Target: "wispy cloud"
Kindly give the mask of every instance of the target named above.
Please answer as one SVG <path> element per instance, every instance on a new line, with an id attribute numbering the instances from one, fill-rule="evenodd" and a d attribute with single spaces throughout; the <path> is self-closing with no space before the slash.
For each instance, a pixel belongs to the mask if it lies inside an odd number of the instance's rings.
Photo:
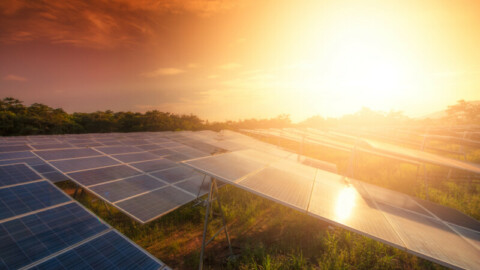
<path id="1" fill-rule="evenodd" d="M 10 74 L 5 76 L 4 76 L 3 80 L 10 81 L 16 81 L 20 82 L 27 81 L 27 78 L 21 76 Z"/>
<path id="2" fill-rule="evenodd" d="M 223 12 L 243 5 L 246 1 L 238 0 L 229 1 L 215 0 L 204 1 L 194 0 L 171 0 L 159 1 L 155 0 L 69 1 L 54 1 L 40 0 L 36 1 L 24 0 L 1 0 L 0 8 L 0 42 L 9 43 L 24 42 L 34 40 L 43 40 L 53 43 L 70 44 L 74 46 L 101 49 L 110 49 L 120 47 L 130 47 L 134 44 L 143 44 L 147 41 L 154 40 L 162 26 L 162 14 L 190 14 L 203 17 Z"/>
<path id="3" fill-rule="evenodd" d="M 236 69 L 242 67 L 242 65 L 238 63 L 232 62 L 231 63 L 223 64 L 225 65 L 220 65 L 219 68 L 225 70 L 231 70 Z"/>
<path id="4" fill-rule="evenodd" d="M 150 72 L 142 73 L 141 75 L 145 77 L 150 78 L 161 76 L 168 76 L 177 75 L 185 72 L 184 70 L 176 68 L 171 68 L 171 67 L 169 68 L 160 68 L 156 70 Z"/>

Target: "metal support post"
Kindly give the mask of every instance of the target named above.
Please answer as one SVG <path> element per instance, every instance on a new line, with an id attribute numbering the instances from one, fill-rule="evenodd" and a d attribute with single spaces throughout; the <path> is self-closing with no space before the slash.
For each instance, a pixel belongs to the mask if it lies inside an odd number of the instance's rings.
<path id="1" fill-rule="evenodd" d="M 199 269 L 202 270 L 203 268 L 203 263 L 205 248 L 210 242 L 214 240 L 217 235 L 223 230 L 225 233 L 226 237 L 229 247 L 230 255 L 233 255 L 233 251 L 228 233 L 226 220 L 220 200 L 218 197 L 218 189 L 215 178 L 211 178 L 210 188 L 209 190 L 207 202 L 204 222 L 204 226 L 200 256 L 199 263 Z M 212 236 L 212 238 L 207 241 L 207 232 L 210 214 L 213 214 L 213 210 L 214 192 L 216 192 L 216 196 L 215 199 L 219 208 L 220 214 L 222 219 L 223 227 Z"/>

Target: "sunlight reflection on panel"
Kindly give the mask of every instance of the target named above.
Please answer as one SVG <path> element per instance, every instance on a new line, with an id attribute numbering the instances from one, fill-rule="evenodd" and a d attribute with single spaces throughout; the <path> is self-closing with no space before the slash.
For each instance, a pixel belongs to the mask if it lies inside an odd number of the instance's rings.
<path id="1" fill-rule="evenodd" d="M 339 221 L 343 221 L 350 217 L 352 210 L 355 205 L 355 201 L 356 195 L 354 188 L 350 186 L 342 189 L 339 193 L 338 198 L 336 202 L 335 209 L 335 215 L 337 220 Z"/>

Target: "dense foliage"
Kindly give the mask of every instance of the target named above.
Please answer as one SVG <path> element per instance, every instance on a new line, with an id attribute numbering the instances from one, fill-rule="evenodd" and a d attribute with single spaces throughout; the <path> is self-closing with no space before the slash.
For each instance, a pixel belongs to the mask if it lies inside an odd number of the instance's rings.
<path id="1" fill-rule="evenodd" d="M 254 119 L 238 121 L 238 122 L 233 121 L 209 123 L 192 114 L 188 115 L 182 115 L 154 110 L 143 113 L 133 112 L 114 112 L 110 110 L 93 112 L 94 113 L 76 113 L 70 114 L 59 108 L 55 109 L 43 104 L 35 103 L 29 106 L 25 106 L 22 101 L 11 97 L 7 97 L 0 101 L 0 136 L 21 135 L 52 134 L 83 133 L 119 132 L 162 131 L 211 129 L 218 130 L 232 128 L 263 128 L 284 127 L 289 126 L 291 122 L 288 115 L 281 115 L 276 118 L 268 119 Z"/>

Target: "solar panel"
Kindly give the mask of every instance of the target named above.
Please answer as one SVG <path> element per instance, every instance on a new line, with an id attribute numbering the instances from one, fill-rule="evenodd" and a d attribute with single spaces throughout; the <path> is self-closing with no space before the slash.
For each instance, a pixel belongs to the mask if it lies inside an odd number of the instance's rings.
<path id="1" fill-rule="evenodd" d="M 132 196 L 153 190 L 164 186 L 166 184 L 150 176 L 146 175 L 140 175 L 138 176 L 134 176 L 130 178 L 125 179 L 109 183 L 97 185 L 89 188 L 94 192 L 106 200 L 112 203 Z"/>
<path id="2" fill-rule="evenodd" d="M 381 188 L 325 171 L 293 163 L 293 161 L 285 160 L 267 162 L 263 167 L 244 170 L 230 163 L 235 159 L 241 164 L 248 164 L 246 160 L 258 162 L 260 155 L 254 152 L 239 151 L 185 162 L 185 164 L 201 172 L 264 197 L 291 207 L 321 219 L 376 239 L 414 254 L 437 262 L 450 267 L 476 269 L 480 267 L 480 232 L 476 230 L 480 227 L 480 223 L 454 210 L 436 204 L 420 202 L 407 195 Z M 315 176 L 312 178 L 312 170 L 316 171 Z"/>
<path id="3" fill-rule="evenodd" d="M 209 191 L 210 180 L 211 180 L 209 176 L 199 174 L 192 177 L 187 179 L 187 180 L 176 183 L 175 186 L 176 186 L 198 196 L 206 195 Z"/>
<path id="4" fill-rule="evenodd" d="M 2 160 L 0 161 L 0 165 L 4 165 L 20 163 L 25 163 L 32 166 L 35 165 L 45 164 L 45 162 L 40 159 L 36 157 L 32 157 L 30 158 L 24 158 L 16 159 Z"/>
<path id="5" fill-rule="evenodd" d="M 144 223 L 154 219 L 161 215 L 163 215 L 195 199 L 197 197 L 171 186 L 163 188 L 117 203 L 115 205 L 133 216 L 140 221 Z"/>
<path id="6" fill-rule="evenodd" d="M 142 152 L 143 150 L 139 148 L 132 146 L 111 146 L 107 147 L 101 147 L 95 148 L 98 150 L 104 153 L 109 154 L 120 154 L 125 153 Z"/>
<path id="7" fill-rule="evenodd" d="M 120 163 L 109 157 L 105 156 L 99 156 L 97 157 L 89 157 L 73 159 L 65 160 L 53 161 L 49 162 L 56 168 L 65 173 L 76 171 L 86 170 L 96 168 L 115 165 Z"/>
<path id="8" fill-rule="evenodd" d="M 47 144 L 32 144 L 31 146 L 37 150 L 54 149 L 70 148 L 74 148 L 73 147 L 71 144 L 65 143 L 51 143 Z"/>
<path id="9" fill-rule="evenodd" d="M 126 163 L 142 161 L 156 159 L 160 158 L 159 157 L 159 156 L 149 152 L 140 152 L 142 153 L 122 154 L 116 155 L 112 155 L 114 158 Z"/>
<path id="10" fill-rule="evenodd" d="M 41 177 L 37 174 L 31 170 L 24 164 L 16 164 L 14 165 L 0 166 L 0 187 L 12 185 L 16 184 L 21 183 L 29 182 L 41 179 Z"/>
<path id="11" fill-rule="evenodd" d="M 65 175 L 64 174 L 57 171 L 55 171 L 53 172 L 43 173 L 42 176 L 48 180 L 55 183 L 56 182 L 64 181 L 70 179 Z"/>
<path id="12" fill-rule="evenodd" d="M 169 160 L 163 158 L 159 158 L 161 159 L 136 163 L 130 165 L 144 172 L 149 172 L 161 170 L 177 166 L 177 164 Z"/>
<path id="13" fill-rule="evenodd" d="M 241 153 L 246 151 L 238 151 L 236 152 L 231 152 L 226 154 L 218 155 L 206 158 L 203 158 L 186 162 L 190 167 L 200 169 L 213 177 L 230 181 L 235 181 L 246 175 L 247 175 L 263 168 L 269 163 L 265 162 L 273 158 L 265 159 L 264 161 L 260 160 L 255 160 Z M 215 171 L 215 175 L 210 174 Z"/>
<path id="14" fill-rule="evenodd" d="M 35 151 L 35 154 L 48 161 L 52 160 L 76 158 L 103 155 L 102 154 L 92 149 L 86 148 L 81 148 L 79 149 L 75 149 L 53 150 L 39 151 Z"/>
<path id="15" fill-rule="evenodd" d="M 31 166 L 33 169 L 39 173 L 44 174 L 42 173 L 54 172 L 56 171 L 53 167 L 47 164 L 41 164 L 39 165 L 35 165 Z"/>
<path id="16" fill-rule="evenodd" d="M 39 157 L 4 162 L 8 163 L 19 162 L 27 162 L 35 167 L 42 176 L 51 181 L 61 181 L 70 179 L 100 197 L 114 206 L 118 203 L 129 200 L 138 201 L 142 198 L 132 200 L 137 197 L 141 197 L 157 190 L 166 188 L 178 191 L 181 197 L 187 195 L 189 201 L 199 195 L 205 194 L 209 184 L 203 181 L 203 176 L 184 166 L 179 166 L 176 162 L 208 155 L 212 152 L 226 151 L 217 147 L 219 141 L 215 132 L 160 132 L 162 133 L 106 134 L 92 134 L 33 137 L 15 141 L 13 143 L 33 143 L 38 148 L 60 147 L 64 145 L 71 145 L 72 149 L 37 150 L 31 151 Z M 279 152 L 273 148 L 242 135 L 231 132 L 225 132 L 221 143 L 237 145 L 249 146 L 269 151 L 281 156 L 286 152 Z M 180 205 L 174 203 L 173 206 L 166 204 L 160 208 L 152 210 L 155 217 L 168 212 Z M 268 158 L 261 155 L 254 157 L 249 157 L 261 167 Z M 74 146 L 85 144 L 91 145 L 99 143 L 105 146 L 91 148 L 79 148 Z M 128 211 L 118 208 L 131 216 L 135 216 L 135 211 Z M 148 196 L 163 196 L 161 191 Z M 138 221 L 151 220 L 139 216 Z M 240 168 L 246 164 L 232 164 Z M 252 165 L 250 160 L 245 161 Z"/>
<path id="17" fill-rule="evenodd" d="M 77 269 L 115 269 L 120 266 L 123 269 L 160 269 L 161 263 L 153 259 L 147 254 L 138 249 L 134 244 L 128 241 L 116 231 L 111 231 L 107 233 L 57 256 L 38 265 L 32 269 Z"/>
<path id="18" fill-rule="evenodd" d="M 369 140 L 365 140 L 371 148 L 375 149 L 375 150 L 402 157 L 418 161 L 447 167 L 452 168 L 468 171 L 475 173 L 480 174 L 480 166 L 473 164 L 445 157 L 422 151 L 402 147 L 391 144 L 385 143 Z"/>
<path id="19" fill-rule="evenodd" d="M 43 181 L 41 182 L 37 182 L 14 186 L 0 189 L 0 219 L 4 219 L 19 215 L 40 209 L 68 201 L 71 199 L 47 182 Z"/>
<path id="20" fill-rule="evenodd" d="M 158 149 L 153 150 L 149 151 L 157 155 L 162 156 L 177 154 L 179 152 L 174 151 L 171 149 L 164 148 L 160 148 Z"/>
<path id="21" fill-rule="evenodd" d="M 17 269 L 21 268 L 38 269 L 57 267 L 61 269 L 69 269 L 86 266 L 96 268 L 104 266 L 108 268 L 117 269 L 133 268 L 137 269 L 159 269 L 163 267 L 163 263 L 147 253 L 117 232 L 77 203 L 56 187 L 44 180 L 29 179 L 37 182 L 19 183 L 15 186 L 5 186 L 0 189 L 0 269 Z M 17 175 L 21 178 L 34 172 L 25 165 L 10 165 L 8 169 L 4 166 L 0 172 L 0 179 L 5 179 Z M 12 170 L 22 170 L 22 174 L 12 173 Z"/>
<path id="22" fill-rule="evenodd" d="M 118 179 L 129 177 L 135 175 L 141 174 L 140 172 L 129 167 L 125 165 L 117 165 L 119 166 L 114 166 L 96 169 L 81 171 L 67 174 L 73 179 L 84 186 L 88 186 L 105 182 L 113 180 Z"/>
<path id="23" fill-rule="evenodd" d="M 27 151 L 22 151 L 20 152 L 14 152 L 0 153 L 0 160 L 10 159 L 14 159 L 25 158 L 34 157 L 34 156 L 31 152 Z"/>
<path id="24" fill-rule="evenodd" d="M 183 166 L 179 166 L 171 168 L 152 173 L 151 175 L 152 175 L 161 179 L 169 183 L 174 183 L 179 181 L 185 179 L 198 175 L 198 173 L 190 168 Z"/>
<path id="25" fill-rule="evenodd" d="M 26 145 L 16 145 L 14 146 L 0 146 L 0 153 L 5 152 L 12 152 L 25 151 L 32 150 L 32 148 Z"/>

